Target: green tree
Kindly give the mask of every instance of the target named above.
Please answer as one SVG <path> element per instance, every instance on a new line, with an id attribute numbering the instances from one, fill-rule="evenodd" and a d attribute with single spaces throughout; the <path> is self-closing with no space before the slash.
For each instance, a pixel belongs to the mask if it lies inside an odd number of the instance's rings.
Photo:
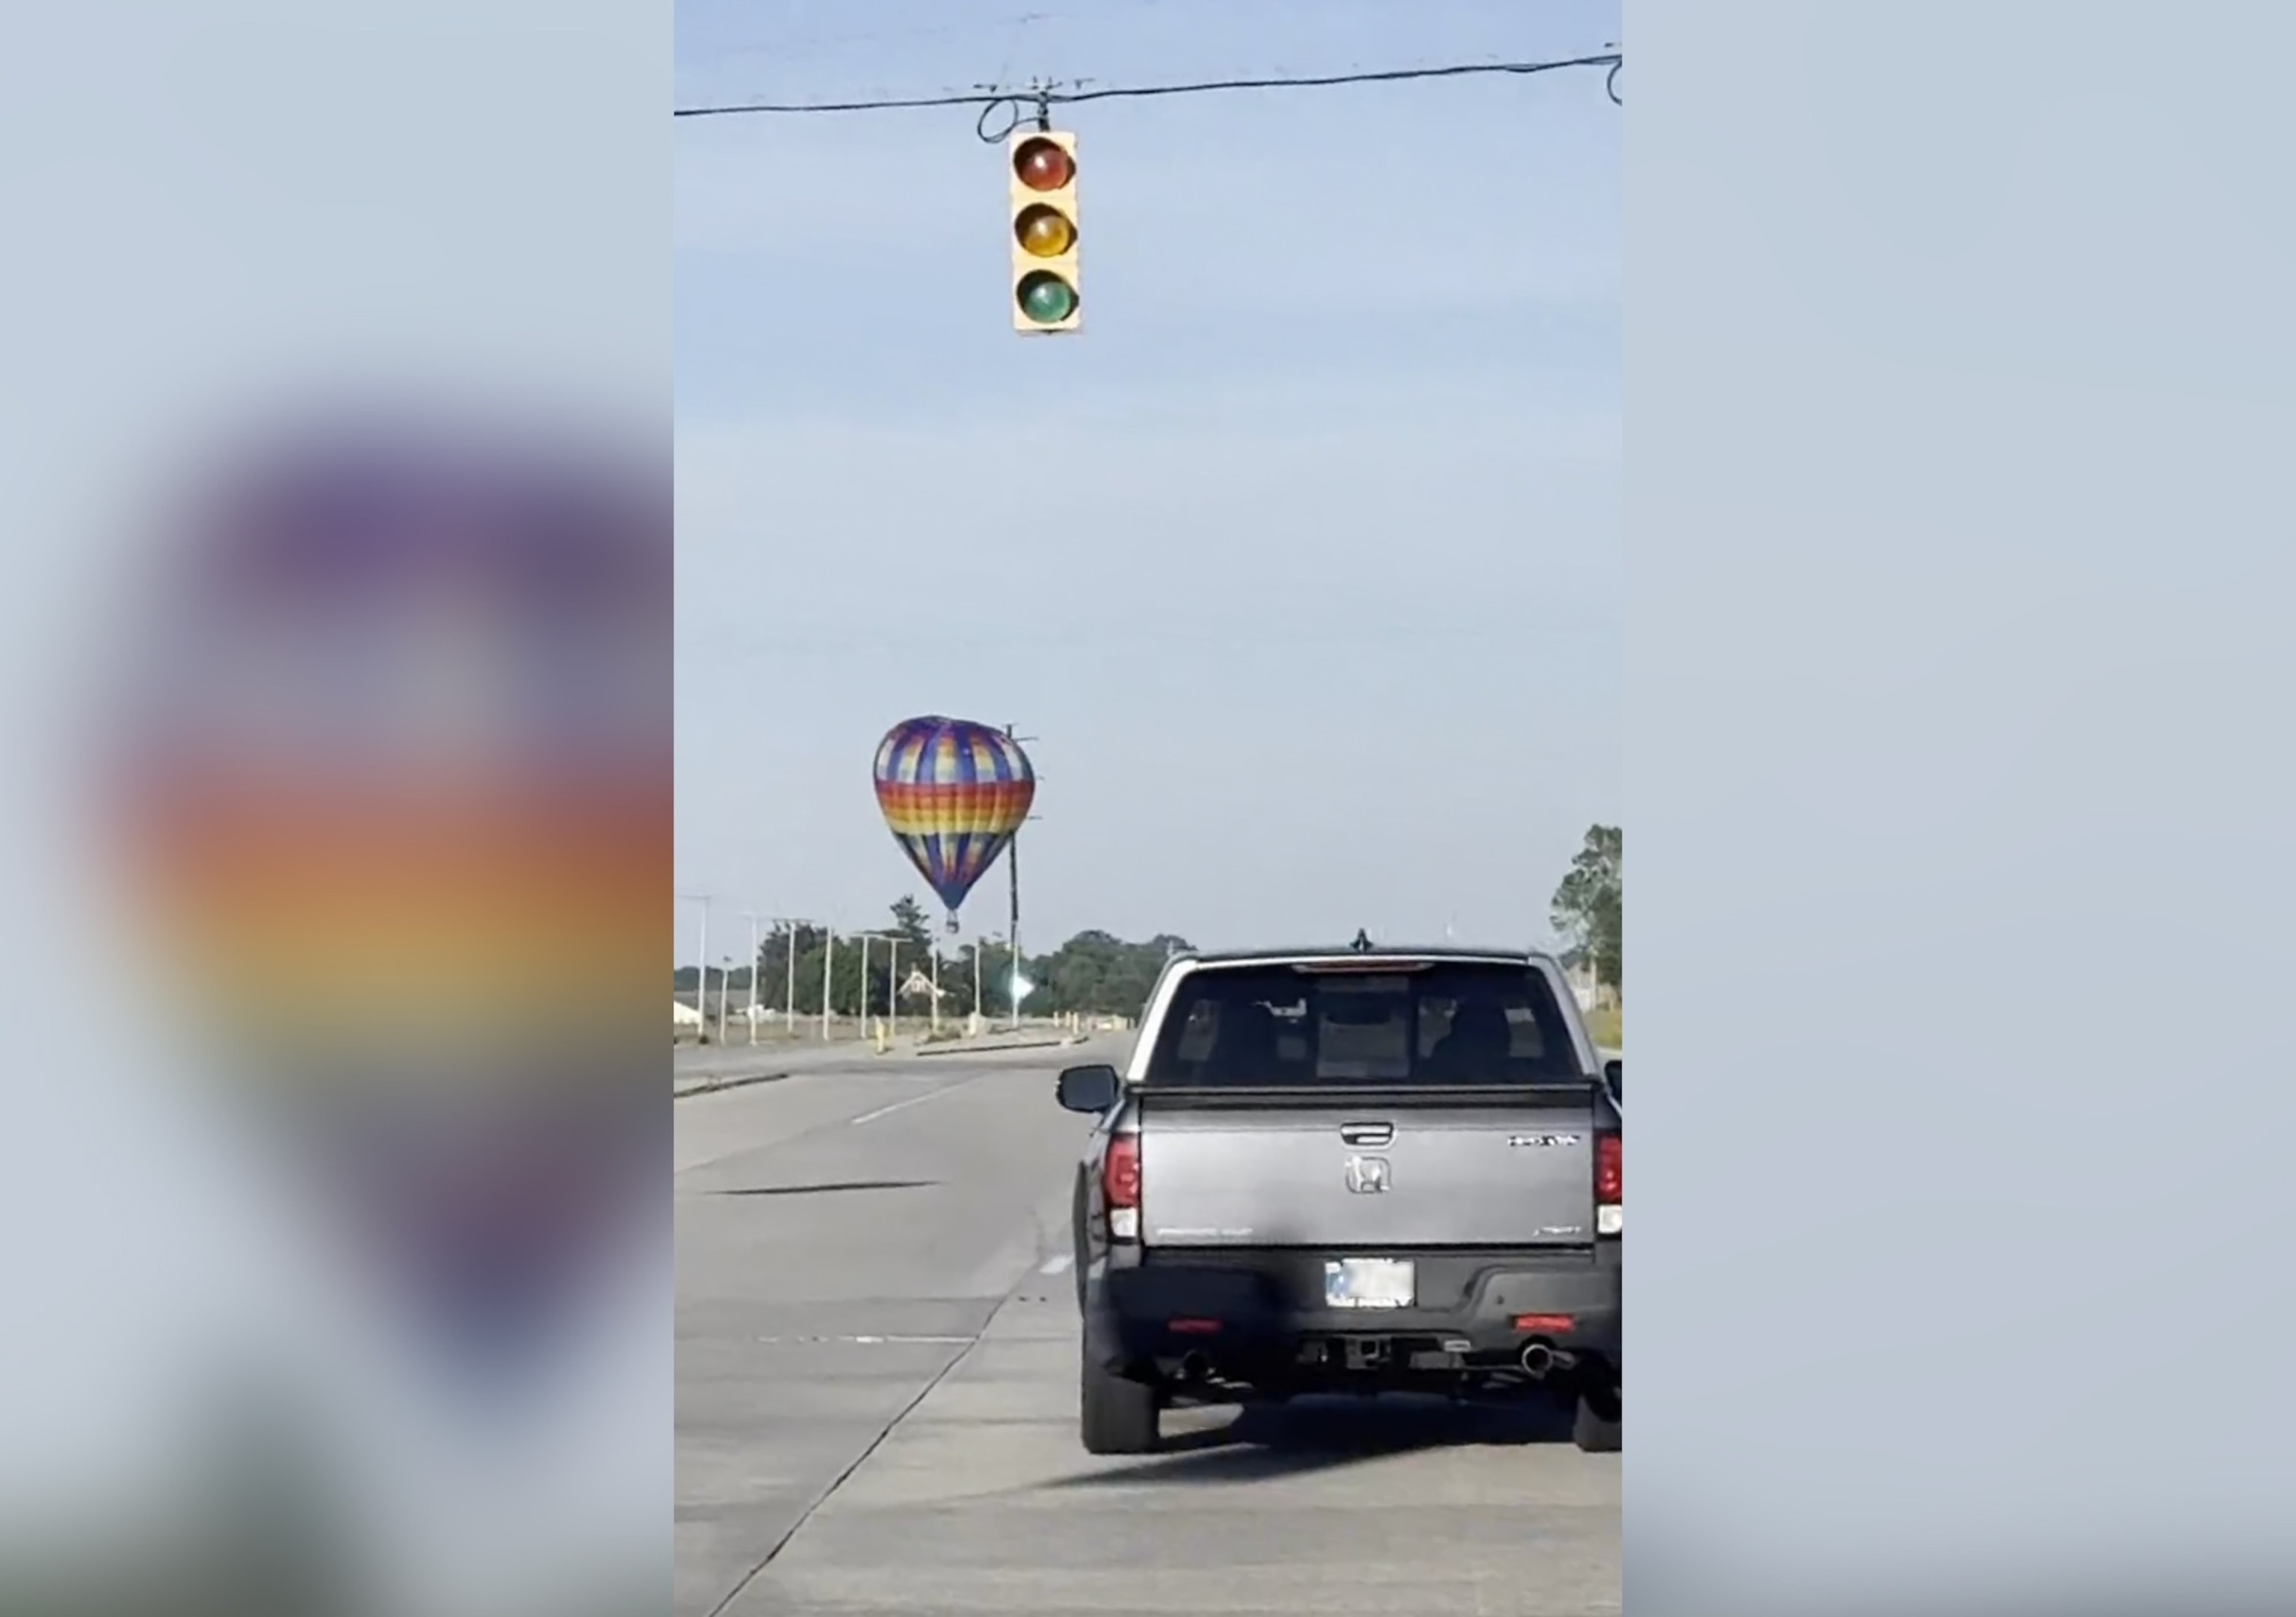
<path id="1" fill-rule="evenodd" d="M 931 940 L 927 914 L 913 896 L 905 895 L 890 906 L 894 925 L 890 930 L 902 937 L 904 949 L 922 949 L 930 946 Z"/>
<path id="2" fill-rule="evenodd" d="M 784 1013 L 790 1009 L 790 958 L 792 940 L 790 928 L 778 925 L 760 943 L 758 964 L 760 1005 Z M 824 934 L 816 927 L 800 923 L 794 928 L 798 972 L 797 1005 L 801 1010 L 817 1012 L 819 1005 L 820 958 Z M 807 985 L 812 985 L 809 997 Z"/>
<path id="3" fill-rule="evenodd" d="M 975 949 L 972 943 L 964 941 L 946 950 L 935 948 L 929 954 L 913 954 L 904 943 L 898 976 L 906 981 L 914 969 L 932 981 L 935 961 L 938 965 L 938 984 L 942 996 L 941 1016 L 960 1019 L 971 1014 L 974 1002 Z M 1008 1011 L 1004 966 L 1004 952 L 1000 940 L 983 940 L 979 952 L 981 1011 L 986 1017 L 1000 1018 Z M 903 1015 L 916 1015 L 925 1010 L 925 1000 L 921 997 L 903 1002 Z M 882 945 L 872 958 L 872 974 L 882 973 Z M 1032 995 L 1024 1008 L 1032 1014 L 1038 1009 L 1037 996 Z"/>
<path id="4" fill-rule="evenodd" d="M 943 995 L 941 1015 L 961 1019 L 972 1014 L 977 1002 L 983 1017 L 998 1022 L 1010 1015 L 1011 952 L 1003 937 L 992 935 L 973 942 L 958 942 L 947 952 L 934 951 L 939 960 L 939 983 Z M 1033 990 L 1022 1004 L 1023 1015 L 1042 1014 L 1049 1008 L 1041 991 L 1036 961 L 1028 960 L 1021 973 L 1029 979 Z"/>
<path id="5" fill-rule="evenodd" d="M 1137 1015 L 1169 955 L 1190 948 L 1185 940 L 1164 934 L 1142 943 L 1122 940 L 1103 931 L 1093 930 L 1077 934 L 1050 954 L 1030 959 L 1026 973 L 1039 990 L 1027 1003 L 1027 1008 L 1050 1014 L 1075 1012 L 1091 1014 Z"/>
<path id="6" fill-rule="evenodd" d="M 895 950 L 883 940 L 888 935 L 899 937 L 900 975 L 905 978 L 909 968 L 925 966 L 932 940 L 924 912 L 913 898 L 904 897 L 889 907 L 892 923 L 881 929 L 869 951 L 866 991 L 861 977 L 862 949 L 857 938 L 839 936 L 830 981 L 832 1008 L 839 1015 L 884 1013 L 894 990 Z M 800 1016 L 819 1014 L 824 969 L 831 958 L 826 929 L 802 922 L 794 926 L 796 1009 Z M 760 1005 L 782 1013 L 790 1010 L 791 927 L 779 924 L 760 941 L 757 967 Z M 748 973 L 737 968 L 728 979 L 747 997 Z M 692 973 L 688 970 L 677 981 L 690 991 Z M 949 963 L 943 957 L 944 980 Z"/>
<path id="7" fill-rule="evenodd" d="M 1622 992 L 1622 828 L 1598 825 L 1589 827 L 1580 850 L 1552 898 L 1551 918 L 1556 928 L 1572 940 L 1580 956 L 1591 964 L 1597 981 Z"/>
<path id="8" fill-rule="evenodd" d="M 840 936 L 832 965 L 827 930 L 808 923 L 777 927 L 760 941 L 756 968 L 760 1005 L 777 1011 L 790 1010 L 791 949 L 795 947 L 795 1010 L 800 1018 L 819 1014 L 824 966 L 830 966 L 832 1010 L 842 1016 L 884 1014 L 898 982 L 938 957 L 944 1014 L 962 1017 L 972 1009 L 975 955 L 970 943 L 946 951 L 936 947 L 927 911 L 906 896 L 889 907 L 891 921 L 870 948 L 867 984 L 863 984 L 859 940 Z M 1049 954 L 1024 956 L 1021 971 L 1033 988 L 1022 1005 L 1023 1014 L 1139 1014 L 1168 957 L 1192 946 L 1181 937 L 1163 933 L 1144 942 L 1127 941 L 1102 930 L 1078 932 Z M 1011 956 L 1004 938 L 984 939 L 979 952 L 981 1011 L 992 1019 L 1008 1015 Z M 722 977 L 745 1004 L 750 973 L 739 966 Z M 682 966 L 674 973 L 675 986 L 688 996 L 694 990 L 694 968 Z M 886 933 L 900 938 L 897 979 L 894 950 L 882 940 Z M 711 967 L 712 1003 L 722 973 Z"/>

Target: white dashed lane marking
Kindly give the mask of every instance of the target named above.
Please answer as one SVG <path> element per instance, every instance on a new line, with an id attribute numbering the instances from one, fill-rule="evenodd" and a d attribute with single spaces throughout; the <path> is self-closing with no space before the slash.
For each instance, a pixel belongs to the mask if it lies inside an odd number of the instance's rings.
<path id="1" fill-rule="evenodd" d="M 923 1094 L 916 1095 L 864 1113 L 850 1120 L 851 1126 L 860 1126 L 934 1099 L 964 1086 L 960 1084 L 935 1089 Z"/>

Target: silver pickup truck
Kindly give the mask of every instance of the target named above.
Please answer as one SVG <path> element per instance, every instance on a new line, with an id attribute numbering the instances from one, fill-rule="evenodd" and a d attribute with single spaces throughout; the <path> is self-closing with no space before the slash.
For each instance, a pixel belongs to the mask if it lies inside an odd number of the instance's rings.
<path id="1" fill-rule="evenodd" d="M 1099 1119 L 1078 1169 L 1074 1206 L 1075 1269 L 1083 1314 L 1080 1437 L 1095 1455 L 1152 1452 L 1167 1405 L 1391 1390 L 1576 1399 L 1579 1446 L 1606 1451 L 1620 1447 L 1622 1072 L 1598 1057 L 1555 962 L 1528 952 L 1378 949 L 1361 940 L 1348 949 L 1180 956 L 1168 964 L 1151 997 L 1128 1071 L 1083 1065 L 1059 1075 L 1060 1104 Z"/>

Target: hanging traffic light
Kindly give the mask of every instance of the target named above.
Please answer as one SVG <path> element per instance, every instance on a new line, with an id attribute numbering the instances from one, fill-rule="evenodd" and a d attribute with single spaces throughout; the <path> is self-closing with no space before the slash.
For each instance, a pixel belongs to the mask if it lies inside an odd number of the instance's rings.
<path id="1" fill-rule="evenodd" d="M 1046 129 L 1016 130 L 1007 140 L 1010 180 L 1013 316 L 1015 330 L 1026 332 L 1060 332 L 1078 330 L 1081 320 L 1078 265 L 1078 236 L 1074 135 Z"/>

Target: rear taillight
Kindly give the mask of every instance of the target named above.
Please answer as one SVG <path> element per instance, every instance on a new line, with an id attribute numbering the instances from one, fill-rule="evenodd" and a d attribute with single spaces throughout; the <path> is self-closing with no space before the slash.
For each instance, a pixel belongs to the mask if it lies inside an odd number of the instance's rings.
<path id="1" fill-rule="evenodd" d="M 1137 1134 L 1122 1134 L 1111 1138 L 1102 1163 L 1102 1188 L 1108 1216 L 1110 1235 L 1114 1240 L 1131 1241 L 1138 1240 L 1141 1175 L 1139 1140 Z"/>
<path id="2" fill-rule="evenodd" d="M 1595 1194 L 1598 1235 L 1617 1236 L 1622 1233 L 1622 1139 L 1619 1134 L 1606 1134 L 1596 1137 Z"/>

